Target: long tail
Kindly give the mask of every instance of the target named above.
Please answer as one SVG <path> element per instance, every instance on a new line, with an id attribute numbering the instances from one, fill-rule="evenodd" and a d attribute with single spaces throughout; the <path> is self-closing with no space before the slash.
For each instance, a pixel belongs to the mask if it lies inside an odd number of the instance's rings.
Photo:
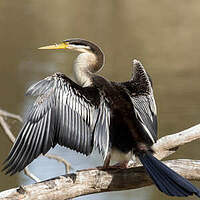
<path id="1" fill-rule="evenodd" d="M 180 197 L 192 195 L 194 194 L 200 197 L 200 190 L 193 185 L 187 180 L 175 172 L 153 156 L 151 152 L 147 152 L 143 153 L 140 153 L 138 156 L 141 162 L 149 175 L 152 179 L 153 181 L 160 191 L 170 196 L 178 196 Z"/>

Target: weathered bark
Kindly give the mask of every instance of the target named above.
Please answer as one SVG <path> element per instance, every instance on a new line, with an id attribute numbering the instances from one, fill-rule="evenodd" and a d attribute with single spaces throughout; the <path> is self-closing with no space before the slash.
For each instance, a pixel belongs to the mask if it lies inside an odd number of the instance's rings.
<path id="1" fill-rule="evenodd" d="M 10 200 L 17 199 L 23 200 L 27 199 L 32 200 L 38 199 L 47 200 L 62 200 L 72 198 L 83 195 L 102 192 L 115 191 L 134 189 L 144 187 L 152 184 L 151 180 L 146 174 L 143 167 L 135 167 L 137 168 L 121 169 L 112 169 L 104 171 L 97 169 L 91 169 L 78 171 L 75 173 L 57 177 L 53 179 L 30 185 L 9 190 L 0 193 L 0 200 Z M 181 175 L 190 180 L 200 180 L 200 161 L 184 159 L 182 160 L 178 160 L 164 161 L 167 165 Z"/>
<path id="2" fill-rule="evenodd" d="M 181 146 L 187 143 L 191 142 L 195 140 L 200 139 L 200 124 L 199 124 L 180 132 L 162 137 L 163 138 L 160 138 L 154 146 L 154 149 L 156 153 L 156 156 L 158 159 L 162 159 L 174 153 L 175 153 L 179 146 Z"/>

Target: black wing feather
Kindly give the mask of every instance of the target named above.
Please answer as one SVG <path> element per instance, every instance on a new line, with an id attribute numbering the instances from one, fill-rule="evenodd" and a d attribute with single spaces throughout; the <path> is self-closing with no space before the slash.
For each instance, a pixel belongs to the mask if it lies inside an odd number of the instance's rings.
<path id="1" fill-rule="evenodd" d="M 26 94 L 29 95 L 38 96 L 35 102 L 26 115 L 24 124 L 6 160 L 6 165 L 4 169 L 8 169 L 7 173 L 13 174 L 25 168 L 34 158 L 38 157 L 41 153 L 44 154 L 52 147 L 58 144 L 65 146 L 87 155 L 91 153 L 94 145 L 98 147 L 102 153 L 104 155 L 108 148 L 109 128 L 109 110 L 106 106 L 105 101 L 102 97 L 100 102 L 100 96 L 98 90 L 95 88 L 83 88 L 78 85 L 62 74 L 56 73 L 56 74 L 40 81 L 29 88 Z"/>
<path id="2" fill-rule="evenodd" d="M 134 109 L 135 114 L 138 120 L 140 127 L 142 130 L 146 138 L 146 141 L 149 141 L 151 145 L 151 143 L 155 143 L 157 139 L 157 113 L 156 106 L 154 98 L 152 86 L 152 82 L 150 77 L 140 62 L 134 59 L 133 64 L 133 75 L 130 81 L 121 83 L 127 91 L 132 102 Z"/>

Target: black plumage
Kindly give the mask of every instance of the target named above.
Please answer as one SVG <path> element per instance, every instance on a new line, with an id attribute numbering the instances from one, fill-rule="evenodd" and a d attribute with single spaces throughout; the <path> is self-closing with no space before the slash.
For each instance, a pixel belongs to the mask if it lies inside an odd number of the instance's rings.
<path id="1" fill-rule="evenodd" d="M 147 172 L 152 179 L 155 184 L 161 192 L 163 192 L 168 195 L 171 196 L 185 197 L 194 194 L 200 197 L 200 191 L 188 181 L 184 178 L 165 165 L 160 161 L 155 158 L 150 152 L 147 152 L 143 153 L 138 153 L 138 156 L 141 162 L 145 168 Z"/>
<path id="2" fill-rule="evenodd" d="M 153 94 L 152 83 L 151 79 L 140 62 L 134 59 L 133 75 L 130 81 L 119 83 L 109 81 L 102 77 L 94 74 L 102 68 L 104 61 L 104 55 L 100 48 L 96 45 L 85 40 L 77 39 L 70 39 L 62 43 L 41 48 L 44 49 L 73 49 L 82 53 L 77 57 L 74 67 L 75 74 L 78 84 L 73 81 L 61 73 L 57 73 L 44 79 L 33 85 L 28 89 L 27 95 L 37 96 L 35 103 L 31 106 L 26 115 L 23 126 L 8 156 L 4 170 L 7 169 L 6 173 L 15 174 L 23 169 L 37 157 L 41 154 L 45 154 L 50 148 L 58 144 L 87 155 L 91 154 L 94 147 L 98 148 L 104 159 L 104 167 L 109 167 L 110 159 L 114 159 L 126 165 L 134 153 L 137 157 L 138 156 L 149 175 L 157 186 L 159 190 L 171 196 L 186 196 L 194 194 L 200 197 L 200 191 L 188 181 L 166 166 L 160 161 L 156 159 L 153 155 L 152 145 L 157 141 L 157 116 L 156 106 Z"/>

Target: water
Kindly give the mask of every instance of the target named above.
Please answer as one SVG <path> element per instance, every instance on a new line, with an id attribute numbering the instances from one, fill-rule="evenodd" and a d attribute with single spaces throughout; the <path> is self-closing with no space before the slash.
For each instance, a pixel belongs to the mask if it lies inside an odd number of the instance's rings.
<path id="1" fill-rule="evenodd" d="M 1 94 L 0 107 L 14 113 L 22 115 L 33 98 L 24 97 L 25 90 L 33 83 L 57 71 L 63 72 L 72 78 L 72 64 L 76 54 L 71 52 L 38 51 L 38 47 L 61 41 L 68 38 L 79 37 L 94 41 L 104 50 L 106 57 L 106 64 L 101 74 L 109 79 L 117 81 L 124 81 L 130 78 L 132 69 L 131 61 L 135 58 L 141 60 L 145 67 L 152 76 L 154 83 L 154 90 L 158 108 L 159 126 L 159 135 L 161 136 L 179 131 L 199 123 L 200 97 L 199 85 L 200 63 L 199 55 L 200 49 L 199 40 L 200 1 L 189 2 L 185 0 L 178 0 L 172 5 L 170 1 L 149 1 L 137 0 L 133 1 L 107 0 L 98 1 L 88 0 L 67 1 L 31 0 L 11 1 L 1 0 L 0 7 L 0 23 L 1 27 L 0 40 L 1 47 L 0 52 L 0 88 Z M 137 199 L 141 200 L 152 199 L 172 199 L 160 193 L 153 187 L 142 188 L 142 189 L 93 195 L 76 199 Z M 88 158 L 65 148 L 57 147 L 52 153 L 61 155 L 72 164 L 74 170 L 92 167 L 103 164 L 101 157 L 95 154 Z M 40 158 L 31 163 L 30 170 L 43 180 L 57 175 L 64 174 L 64 167 L 55 161 L 44 158 Z M 10 177 L 0 173 L 0 191 L 22 184 L 28 184 L 32 182 L 21 173 L 17 175 Z M 178 152 L 169 158 L 199 158 L 199 142 L 197 141 L 180 148 Z M 0 162 L 5 159 L 12 145 L 0 129 Z M 16 136 L 20 126 L 18 122 L 9 121 Z"/>

